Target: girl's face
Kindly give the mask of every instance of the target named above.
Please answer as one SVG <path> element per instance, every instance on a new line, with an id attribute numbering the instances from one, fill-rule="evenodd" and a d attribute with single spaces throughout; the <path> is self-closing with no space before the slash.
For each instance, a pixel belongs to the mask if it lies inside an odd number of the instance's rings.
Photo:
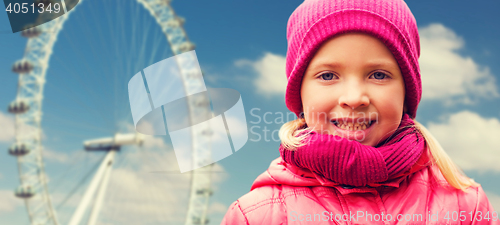
<path id="1" fill-rule="evenodd" d="M 404 82 L 400 69 L 394 57 L 388 48 L 378 39 L 367 34 L 359 33 L 347 33 L 335 37 L 325 42 L 314 55 L 305 72 L 301 87 L 301 95 L 305 119 L 308 127 L 319 133 L 330 134 L 358 141 L 364 145 L 375 146 L 388 137 L 397 129 L 401 121 L 404 108 L 405 89 Z"/>

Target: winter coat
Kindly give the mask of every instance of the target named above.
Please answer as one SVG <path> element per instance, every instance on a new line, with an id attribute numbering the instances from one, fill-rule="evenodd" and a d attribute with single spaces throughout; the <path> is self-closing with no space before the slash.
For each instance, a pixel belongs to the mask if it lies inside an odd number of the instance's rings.
<path id="1" fill-rule="evenodd" d="M 429 153 L 425 152 L 412 169 L 399 177 L 382 183 L 361 187 L 354 187 L 339 185 L 309 171 L 286 163 L 279 157 L 273 161 L 267 171 L 257 177 L 252 186 L 251 191 L 231 204 L 221 224 L 225 225 L 256 224 L 270 225 L 301 224 L 500 224 L 500 220 L 497 213 L 493 209 L 481 187 L 469 187 L 466 192 L 452 188 L 446 181 L 437 167 L 428 163 Z"/>

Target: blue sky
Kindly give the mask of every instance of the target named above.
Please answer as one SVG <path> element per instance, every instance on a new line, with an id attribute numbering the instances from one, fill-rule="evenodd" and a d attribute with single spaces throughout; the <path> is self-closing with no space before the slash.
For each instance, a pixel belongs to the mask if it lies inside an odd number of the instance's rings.
<path id="1" fill-rule="evenodd" d="M 49 66 L 44 95 L 44 112 L 42 122 L 46 152 L 44 156 L 54 201 L 58 205 L 99 158 L 98 154 L 84 153 L 80 146 L 83 140 L 111 135 L 116 131 L 130 131 L 131 120 L 126 85 L 131 76 L 141 69 L 170 55 L 164 36 L 145 10 L 136 10 L 137 4 L 113 6 L 114 1 L 84 0 L 70 17 L 58 39 Z M 500 17 L 496 11 L 500 6 L 498 1 L 425 1 L 406 1 L 418 21 L 422 44 L 421 64 L 424 93 L 416 118 L 433 133 L 453 159 L 470 176 L 482 184 L 495 208 L 500 208 L 500 154 L 500 121 L 500 43 L 497 39 L 500 35 Z M 284 104 L 284 57 L 286 53 L 286 23 L 290 14 L 303 1 L 262 1 L 177 1 L 172 2 L 175 12 L 186 19 L 184 27 L 189 37 L 197 45 L 196 52 L 208 87 L 234 88 L 241 93 L 247 117 L 250 141 L 240 150 L 219 162 L 217 170 L 223 172 L 214 174 L 214 193 L 210 205 L 211 224 L 219 224 L 228 206 L 238 198 L 248 192 L 254 179 L 266 170 L 272 160 L 279 156 L 277 135 L 272 138 L 272 132 L 280 129 L 282 114 L 285 121 L 293 118 Z M 0 147 L 4 152 L 0 159 L 0 221 L 4 224 L 29 224 L 23 203 L 13 197 L 12 191 L 19 183 L 15 158 L 6 153 L 13 139 L 13 118 L 6 110 L 8 104 L 15 98 L 18 75 L 11 72 L 12 63 L 23 57 L 26 40 L 17 33 L 11 34 L 6 13 L 0 13 L 0 107 L 0 135 Z M 164 154 L 157 160 L 140 161 L 134 159 L 149 156 L 122 151 L 120 155 L 129 157 L 116 172 L 116 181 L 147 184 L 161 180 L 179 184 L 175 190 L 165 191 L 182 196 L 173 198 L 164 193 L 160 195 L 170 200 L 166 207 L 174 212 L 178 205 L 186 206 L 186 176 L 150 172 L 175 170 L 177 165 L 169 147 L 169 137 L 150 137 L 148 151 Z M 58 214 L 66 221 L 78 199 L 71 199 Z M 114 200 L 144 187 L 128 185 L 129 188 L 113 195 Z M 134 34 L 135 38 L 122 34 Z"/>

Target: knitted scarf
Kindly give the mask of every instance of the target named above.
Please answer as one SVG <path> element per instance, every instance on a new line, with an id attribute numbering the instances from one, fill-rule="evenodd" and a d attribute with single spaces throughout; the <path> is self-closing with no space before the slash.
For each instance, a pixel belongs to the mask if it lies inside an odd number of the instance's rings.
<path id="1" fill-rule="evenodd" d="M 414 123 L 407 114 L 404 114 L 401 122 L 397 130 L 388 138 L 377 146 L 373 147 L 364 145 L 356 141 L 343 138 L 327 134 L 319 134 L 313 131 L 305 139 L 306 144 L 293 151 L 286 149 L 280 144 L 280 152 L 281 156 L 285 162 L 311 171 L 339 184 L 355 186 L 365 186 L 372 183 L 385 181 L 410 169 L 413 164 L 417 161 L 424 150 L 424 138 L 414 126 Z"/>

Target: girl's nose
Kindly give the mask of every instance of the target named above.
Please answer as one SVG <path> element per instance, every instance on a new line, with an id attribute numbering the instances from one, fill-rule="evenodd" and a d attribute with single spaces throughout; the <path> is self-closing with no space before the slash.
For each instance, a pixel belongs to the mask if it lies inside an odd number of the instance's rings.
<path id="1" fill-rule="evenodd" d="M 367 95 L 365 90 L 361 84 L 359 84 L 351 82 L 351 84 L 345 83 L 344 86 L 341 96 L 339 98 L 339 104 L 342 108 L 346 107 L 353 109 L 355 109 L 359 107 L 365 107 L 369 105 L 370 103 L 369 97 Z"/>

